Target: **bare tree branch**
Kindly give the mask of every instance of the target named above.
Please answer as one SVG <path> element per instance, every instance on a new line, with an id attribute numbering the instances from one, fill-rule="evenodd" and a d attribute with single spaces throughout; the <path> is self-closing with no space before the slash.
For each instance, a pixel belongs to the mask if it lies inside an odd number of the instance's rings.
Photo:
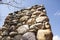
<path id="1" fill-rule="evenodd" d="M 18 1 L 13 0 L 14 3 L 18 4 L 22 4 L 22 0 L 21 3 L 16 2 Z"/>
<path id="2" fill-rule="evenodd" d="M 9 5 L 16 8 L 22 8 L 24 7 L 20 7 L 7 3 L 0 3 L 1 4 Z"/>

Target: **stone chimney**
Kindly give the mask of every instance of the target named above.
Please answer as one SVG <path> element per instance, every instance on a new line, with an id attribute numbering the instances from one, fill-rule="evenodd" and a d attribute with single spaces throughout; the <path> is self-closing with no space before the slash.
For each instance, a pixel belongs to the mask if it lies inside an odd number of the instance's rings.
<path id="1" fill-rule="evenodd" d="M 53 38 L 53 36 L 50 23 L 49 24 L 49 19 L 46 13 L 46 11 L 44 5 L 35 5 L 29 8 L 19 10 L 21 11 L 16 11 L 13 13 L 9 13 L 7 17 L 5 19 L 4 24 L 0 30 L 0 40 L 52 40 Z"/>

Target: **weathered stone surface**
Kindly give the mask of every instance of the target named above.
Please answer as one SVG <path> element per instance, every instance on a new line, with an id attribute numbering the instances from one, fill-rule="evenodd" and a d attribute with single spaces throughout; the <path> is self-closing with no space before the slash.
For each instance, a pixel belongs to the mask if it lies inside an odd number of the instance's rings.
<path id="1" fill-rule="evenodd" d="M 36 22 L 42 22 L 48 20 L 48 17 L 46 16 L 39 16 L 36 18 Z"/>
<path id="2" fill-rule="evenodd" d="M 30 25 L 34 24 L 36 20 L 34 19 L 36 18 L 30 18 L 27 22 L 28 25 Z"/>
<path id="3" fill-rule="evenodd" d="M 6 36 L 1 39 L 3 40 L 10 40 L 10 37 L 8 36 Z"/>
<path id="4" fill-rule="evenodd" d="M 18 26 L 17 30 L 19 34 L 22 34 L 28 31 L 29 30 L 29 26 L 27 25 L 23 25 L 19 27 Z"/>
<path id="5" fill-rule="evenodd" d="M 13 40 L 22 40 L 22 35 L 17 35 L 15 36 L 14 36 Z"/>
<path id="6" fill-rule="evenodd" d="M 29 17 L 30 16 L 24 16 L 20 18 L 20 21 L 27 21 Z"/>
<path id="7" fill-rule="evenodd" d="M 7 37 L 6 36 L 1 39 L 3 40 L 7 40 Z"/>
<path id="8" fill-rule="evenodd" d="M 36 9 L 31 9 L 31 12 L 34 12 L 35 10 Z"/>
<path id="9" fill-rule="evenodd" d="M 40 13 L 41 15 L 41 11 L 37 11 L 33 12 L 33 15 L 37 15 L 37 17 Z"/>
<path id="10" fill-rule="evenodd" d="M 26 39 L 29 40 L 36 40 L 35 34 L 32 32 L 28 32 L 23 35 L 23 39 L 26 40 Z"/>
<path id="11" fill-rule="evenodd" d="M 4 31 L 3 31 L 1 35 L 3 36 L 7 36 L 8 35 L 8 31 L 6 30 Z"/>
<path id="12" fill-rule="evenodd" d="M 44 27 L 45 26 L 41 23 L 36 23 L 38 24 L 34 24 L 30 26 L 30 29 L 43 29 Z"/>
<path id="13" fill-rule="evenodd" d="M 46 13 L 44 12 L 40 12 L 42 13 L 38 16 L 46 16 Z"/>
<path id="14" fill-rule="evenodd" d="M 2 29 L 3 31 L 9 29 L 6 27 L 2 27 Z"/>
<path id="15" fill-rule="evenodd" d="M 51 29 L 51 27 L 49 23 L 50 22 L 45 22 L 45 28 L 47 29 Z"/>
<path id="16" fill-rule="evenodd" d="M 2 36 L 0 36 L 0 40 L 2 40 Z"/>
<path id="17" fill-rule="evenodd" d="M 12 25 L 11 27 L 10 25 L 9 31 L 15 31 L 16 30 L 16 26 Z"/>
<path id="18" fill-rule="evenodd" d="M 9 34 L 10 36 L 14 36 L 18 34 L 17 32 L 10 32 Z"/>
<path id="19" fill-rule="evenodd" d="M 0 30 L 0 36 L 2 33 L 2 27 Z"/>
<path id="20" fill-rule="evenodd" d="M 36 18 L 36 15 L 32 15 L 31 18 Z"/>
<path id="21" fill-rule="evenodd" d="M 37 35 L 37 39 L 40 40 L 52 40 L 52 33 L 50 29 L 45 29 L 47 30 L 38 30 Z"/>
<path id="22" fill-rule="evenodd" d="M 9 36 L 5 39 L 7 40 L 11 40 L 11 37 Z"/>
<path id="23" fill-rule="evenodd" d="M 36 5 L 29 8 L 25 9 L 18 10 L 20 11 L 16 11 L 13 13 L 9 13 L 9 14 L 5 19 L 4 23 L 1 29 L 0 30 L 0 40 L 52 40 L 53 36 L 50 23 L 49 24 L 49 19 L 47 15 L 46 16 L 46 11 L 44 5 Z"/>

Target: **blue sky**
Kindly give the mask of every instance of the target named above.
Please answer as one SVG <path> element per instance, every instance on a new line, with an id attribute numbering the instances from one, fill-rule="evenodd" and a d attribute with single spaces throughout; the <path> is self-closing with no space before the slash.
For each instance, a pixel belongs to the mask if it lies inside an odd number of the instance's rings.
<path id="1" fill-rule="evenodd" d="M 60 31 L 59 30 L 60 30 L 60 27 L 59 27 L 60 26 L 60 0 L 23 0 L 23 2 L 22 2 L 23 4 L 21 5 L 21 7 L 28 7 L 33 5 L 38 4 L 39 6 L 40 4 L 44 4 L 45 7 L 47 12 L 47 15 L 48 15 L 50 22 L 53 34 L 56 35 L 60 37 Z M 20 9 L 19 9 L 11 7 L 8 9 L 8 6 L 7 5 L 0 5 L 0 17 L 2 17 L 2 18 L 0 18 L 0 26 L 3 25 L 3 24 L 5 17 L 8 15 L 8 13 L 13 12 Z M 19 2 L 19 1 L 16 1 Z M 10 10 L 9 10 L 10 9 Z"/>

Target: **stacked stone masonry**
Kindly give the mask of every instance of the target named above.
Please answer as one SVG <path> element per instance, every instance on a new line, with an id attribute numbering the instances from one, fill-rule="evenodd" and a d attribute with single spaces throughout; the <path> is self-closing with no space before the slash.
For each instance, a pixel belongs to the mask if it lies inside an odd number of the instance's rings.
<path id="1" fill-rule="evenodd" d="M 35 5 L 30 8 L 22 9 L 19 11 L 17 11 L 13 13 L 9 13 L 7 17 L 5 18 L 4 25 L 3 24 L 2 28 L 0 28 L 0 40 L 52 40 L 53 38 L 53 36 L 51 28 L 48 17 L 46 13 L 46 11 L 44 5 Z"/>

